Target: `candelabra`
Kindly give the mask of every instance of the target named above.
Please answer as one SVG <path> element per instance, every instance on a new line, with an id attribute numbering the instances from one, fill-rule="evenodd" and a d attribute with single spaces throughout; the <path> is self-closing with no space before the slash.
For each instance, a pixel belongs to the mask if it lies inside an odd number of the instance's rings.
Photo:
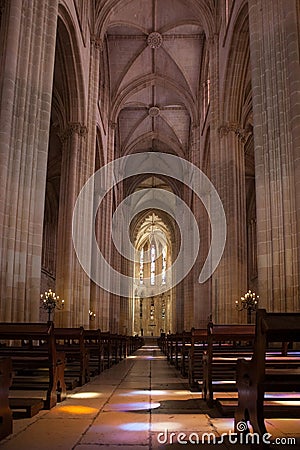
<path id="1" fill-rule="evenodd" d="M 59 296 L 55 295 L 57 294 L 50 289 L 43 294 L 41 294 L 42 305 L 40 306 L 48 312 L 48 321 L 52 320 L 51 319 L 51 315 L 54 310 L 57 309 L 61 310 L 64 309 L 64 302 L 63 298 L 62 301 Z"/>
<path id="2" fill-rule="evenodd" d="M 249 290 L 242 298 L 241 296 L 240 303 L 237 299 L 235 302 L 235 306 L 238 311 L 247 310 L 247 324 L 251 324 L 251 313 L 257 309 L 257 306 L 259 297 L 256 293 Z"/>
<path id="3" fill-rule="evenodd" d="M 96 317 L 96 313 L 90 310 L 89 311 L 89 319 L 90 321 L 94 321 Z"/>

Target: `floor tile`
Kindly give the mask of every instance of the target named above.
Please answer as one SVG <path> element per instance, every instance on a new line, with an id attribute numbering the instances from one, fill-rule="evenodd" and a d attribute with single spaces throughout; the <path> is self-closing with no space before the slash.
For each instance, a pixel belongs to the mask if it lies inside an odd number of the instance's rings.
<path id="1" fill-rule="evenodd" d="M 34 418 L 14 420 L 14 433 L 0 443 L 0 450 L 94 450 L 98 449 L 141 450 L 161 448 L 174 450 L 195 448 L 198 439 L 201 450 L 212 449 L 213 437 L 220 440 L 221 435 L 233 430 L 233 417 L 225 418 L 215 409 L 209 408 L 202 398 L 201 392 L 190 392 L 187 386 L 187 379 L 183 378 L 174 366 L 170 366 L 157 347 L 150 345 L 139 350 L 131 357 L 104 371 L 88 383 L 69 392 L 66 400 L 48 411 L 41 411 Z M 267 419 L 266 425 L 273 438 L 286 438 L 295 436 L 300 439 L 300 420 Z M 247 450 L 250 446 L 231 445 L 228 440 L 216 443 L 219 450 Z M 283 445 L 276 445 L 276 450 L 288 448 Z M 298 444 L 288 447 L 295 450 L 300 448 Z M 236 393 L 227 393 L 231 397 L 235 397 Z M 218 393 L 217 396 L 224 396 L 225 393 Z"/>

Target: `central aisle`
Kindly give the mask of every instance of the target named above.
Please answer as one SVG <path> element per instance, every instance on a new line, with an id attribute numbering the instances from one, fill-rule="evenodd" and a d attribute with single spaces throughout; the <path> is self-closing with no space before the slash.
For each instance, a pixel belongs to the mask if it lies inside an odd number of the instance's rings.
<path id="1" fill-rule="evenodd" d="M 142 450 L 159 448 L 182 449 L 195 448 L 196 438 L 200 439 L 198 446 L 204 450 L 213 446 L 202 444 L 201 440 L 204 433 L 212 433 L 217 438 L 233 429 L 233 420 L 219 417 L 212 418 L 199 393 L 192 393 L 186 389 L 186 380 L 182 378 L 174 368 L 169 366 L 165 357 L 156 346 L 148 344 L 120 363 L 107 370 L 82 387 L 76 389 L 68 394 L 68 399 L 49 411 L 42 411 L 33 418 L 14 421 L 14 434 L 0 443 L 0 450 L 97 450 L 101 449 Z M 228 444 L 217 444 L 217 449 L 228 449 Z M 233 447 L 238 450 L 239 445 Z"/>

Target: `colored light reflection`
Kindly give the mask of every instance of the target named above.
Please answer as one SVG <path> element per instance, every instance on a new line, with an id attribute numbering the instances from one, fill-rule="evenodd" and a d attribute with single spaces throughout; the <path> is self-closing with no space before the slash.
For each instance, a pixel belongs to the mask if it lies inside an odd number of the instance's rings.
<path id="1" fill-rule="evenodd" d="M 190 396 L 195 396 L 200 398 L 201 397 L 201 393 L 197 392 L 192 392 L 185 390 L 180 390 L 178 391 L 168 391 L 168 395 L 183 396 L 189 395 Z"/>
<path id="2" fill-rule="evenodd" d="M 138 402 L 134 403 L 127 403 L 113 404 L 109 405 L 110 410 L 121 411 L 125 411 L 144 410 L 155 409 L 159 407 L 160 407 L 160 403 L 141 402 Z"/>
<path id="3" fill-rule="evenodd" d="M 134 423 L 129 423 L 120 425 L 119 427 L 121 430 L 128 431 L 148 431 L 149 429 L 149 424 L 147 423 L 136 423 L 132 422 Z"/>
<path id="4" fill-rule="evenodd" d="M 291 407 L 292 406 L 300 406 L 300 401 L 292 400 L 285 400 L 287 401 L 281 400 L 276 400 L 274 401 L 270 401 L 271 404 L 277 404 L 289 406 Z"/>
<path id="5" fill-rule="evenodd" d="M 118 394 L 121 396 L 126 397 L 128 397 L 145 395 L 149 395 L 153 397 L 157 396 L 178 397 L 188 396 L 191 397 L 199 397 L 200 399 L 200 393 L 198 392 L 192 392 L 185 390 L 150 390 L 144 389 L 146 390 L 134 390 Z"/>
<path id="6" fill-rule="evenodd" d="M 120 396 L 125 396 L 144 395 L 150 395 L 154 396 L 159 395 L 165 395 L 169 394 L 169 392 L 164 390 L 135 390 L 133 391 L 132 391 L 120 394 Z"/>
<path id="7" fill-rule="evenodd" d="M 90 414 L 94 414 L 98 412 L 99 410 L 95 408 L 88 407 L 76 405 L 64 405 L 59 408 L 59 411 L 62 412 L 68 413 L 81 415 Z"/>
<path id="8" fill-rule="evenodd" d="M 160 432 L 162 432 L 166 430 L 171 431 L 177 431 L 182 429 L 186 429 L 186 423 L 174 422 L 159 422 L 157 423 L 152 423 L 151 426 L 151 431 Z"/>
<path id="9" fill-rule="evenodd" d="M 227 432 L 234 429 L 234 419 L 230 418 L 226 419 L 220 418 L 215 418 L 213 422 L 214 424 L 214 425 L 218 431 L 219 432 Z"/>
<path id="10" fill-rule="evenodd" d="M 271 398 L 275 399 L 280 398 L 278 399 L 282 398 L 286 399 L 289 398 L 293 399 L 294 398 L 298 399 L 299 397 L 299 393 L 295 392 L 289 392 L 285 393 L 284 392 L 280 393 L 265 393 L 265 398 Z"/>
<path id="11" fill-rule="evenodd" d="M 127 359 L 131 359 L 148 360 L 158 360 L 165 359 L 165 357 L 163 356 L 155 356 L 139 355 L 141 356 L 135 355 L 131 355 L 127 357 Z"/>
<path id="12" fill-rule="evenodd" d="M 68 398 L 81 399 L 87 399 L 98 398 L 102 396 L 102 394 L 101 393 L 93 392 L 79 392 L 81 393 L 77 393 L 68 395 Z"/>

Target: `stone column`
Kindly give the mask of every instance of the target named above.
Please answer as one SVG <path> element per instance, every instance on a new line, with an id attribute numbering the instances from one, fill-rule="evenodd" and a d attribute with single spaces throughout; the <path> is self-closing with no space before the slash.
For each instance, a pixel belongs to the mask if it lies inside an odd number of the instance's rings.
<path id="1" fill-rule="evenodd" d="M 111 266 L 113 257 L 111 238 L 112 220 L 112 214 L 113 196 L 111 190 L 106 196 L 102 202 L 101 215 L 100 219 L 102 224 L 100 247 L 104 257 Z M 117 331 L 119 320 L 119 305 L 120 299 L 114 295 L 102 289 L 101 300 L 101 310 L 102 316 L 101 318 L 103 331 L 108 330 L 113 332 Z M 106 162 L 108 163 L 114 160 L 114 146 L 116 127 L 116 123 L 110 121 L 108 124 L 108 133 L 107 146 L 104 151 L 107 158 Z M 110 281 L 110 274 L 109 272 L 103 276 L 106 276 Z"/>
<path id="2" fill-rule="evenodd" d="M 296 221 L 294 167 L 299 159 L 299 145 L 297 150 L 297 136 L 299 142 L 299 91 L 294 99 L 292 90 L 299 86 L 299 77 L 295 86 L 293 78 L 299 76 L 299 36 L 296 32 L 297 26 L 296 3 L 279 0 L 249 0 L 250 50 L 252 65 L 252 78 L 253 102 L 255 159 L 257 212 L 258 274 L 260 305 L 274 311 L 294 310 L 298 307 L 299 265 L 299 252 L 297 252 Z M 295 58 L 297 58 L 298 74 L 293 73 Z M 291 18 L 291 7 L 295 9 Z M 288 54 L 292 47 L 294 53 Z"/>
<path id="3" fill-rule="evenodd" d="M 192 293 L 193 299 L 193 306 L 190 311 L 190 326 L 185 328 L 189 330 L 192 326 L 197 328 L 206 327 L 208 321 L 208 317 L 211 312 L 210 285 L 212 283 L 208 280 L 202 284 L 199 283 L 199 275 L 208 254 L 210 241 L 210 225 L 208 216 L 205 208 L 201 201 L 194 192 L 192 195 L 192 203 L 191 208 L 198 224 L 200 237 L 200 247 L 197 259 L 192 270 L 192 277 L 193 289 Z M 200 135 L 200 127 L 195 126 L 193 129 L 193 135 L 191 153 L 191 162 L 200 169 L 208 176 L 206 170 L 203 166 L 204 152 L 205 151 L 204 142 L 201 142 Z"/>
<path id="4" fill-rule="evenodd" d="M 58 238 L 57 242 L 58 246 L 56 280 L 56 291 L 65 301 L 65 305 L 64 310 L 58 313 L 60 326 L 88 326 L 88 319 L 90 284 L 90 280 L 81 267 L 74 250 L 72 236 L 72 227 L 73 211 L 78 194 L 91 174 L 94 162 L 93 155 L 89 155 L 87 151 L 87 127 L 79 123 L 70 123 L 61 136 L 63 144 L 62 158 L 61 186 L 60 191 L 58 229 Z M 82 241 L 81 244 L 87 253 L 91 253 L 90 237 L 91 235 L 91 218 L 90 205 L 86 205 L 86 211 L 82 211 L 81 228 Z M 93 147 L 89 150 L 93 154 Z"/>
<path id="5" fill-rule="evenodd" d="M 223 257 L 217 270 L 215 281 L 215 289 L 213 301 L 213 321 L 215 316 L 218 322 L 226 323 L 245 322 L 246 318 L 244 317 L 235 310 L 235 301 L 239 299 L 248 290 L 247 281 L 247 237 L 246 214 L 245 176 L 244 139 L 244 132 L 240 129 L 239 124 L 230 123 L 222 125 L 219 129 L 219 135 L 220 139 L 218 161 L 213 162 L 219 167 L 218 191 L 221 198 L 226 216 L 227 228 L 227 240 Z"/>
<path id="6" fill-rule="evenodd" d="M 211 278 L 211 319 L 217 323 L 234 323 L 242 320 L 235 309 L 235 300 L 240 298 L 247 289 L 247 261 L 245 183 L 243 133 L 238 124 L 229 122 L 230 118 L 226 118 L 226 123 L 221 122 L 219 80 L 219 58 L 218 51 L 219 45 L 218 37 L 214 36 L 209 40 L 210 48 L 210 84 L 211 88 L 210 103 L 210 160 L 211 180 L 221 199 L 226 217 L 227 227 L 227 236 L 225 248 L 221 261 Z"/>
<path id="7" fill-rule="evenodd" d="M 90 41 L 90 71 L 88 105 L 89 128 L 88 139 L 88 149 L 93 148 L 92 153 L 95 161 L 96 140 L 97 130 L 97 121 L 100 75 L 99 73 L 100 57 L 103 50 L 103 42 L 96 35 L 92 35 Z M 94 283 L 90 282 L 90 296 L 86 303 L 89 305 L 89 309 L 96 314 L 94 321 L 89 324 L 90 328 L 99 328 L 103 329 L 103 313 L 101 308 L 102 298 L 102 289 Z M 91 225 L 95 226 L 97 239 L 101 240 L 102 226 L 103 228 L 102 220 L 99 219 L 99 213 L 96 218 L 96 223 Z M 95 171 L 95 166 L 92 167 L 92 162 L 90 159 L 91 167 L 91 171 Z M 92 249 L 91 252 L 92 252 L 91 256 L 96 249 Z M 93 256 L 91 261 L 94 261 Z"/>
<path id="8" fill-rule="evenodd" d="M 284 10 L 284 20 L 286 43 L 286 48 L 287 78 L 289 98 L 289 124 L 291 132 L 293 159 L 293 163 L 295 190 L 296 226 L 296 234 L 299 238 L 293 237 L 293 258 L 297 258 L 297 261 L 293 267 L 293 273 L 292 302 L 288 304 L 288 308 L 292 308 L 297 305 L 297 300 L 299 297 L 299 276 L 297 272 L 299 273 L 300 257 L 300 165 L 300 156 L 299 152 L 300 146 L 300 123 L 299 119 L 300 113 L 300 34 L 299 30 L 300 16 L 300 8 L 298 0 L 293 0 L 288 2 L 284 2 L 280 5 Z M 296 254 L 295 247 L 298 249 Z"/>
<path id="9" fill-rule="evenodd" d="M 0 103 L 0 256 L 0 295 L 1 301 L 0 320 L 11 321 L 35 321 L 39 318 L 41 258 L 45 187 L 53 74 L 58 6 L 58 0 L 43 2 L 39 0 L 24 1 L 20 0 L 11 0 L 5 4 L 9 9 L 5 15 L 4 30 L 2 80 Z"/>

